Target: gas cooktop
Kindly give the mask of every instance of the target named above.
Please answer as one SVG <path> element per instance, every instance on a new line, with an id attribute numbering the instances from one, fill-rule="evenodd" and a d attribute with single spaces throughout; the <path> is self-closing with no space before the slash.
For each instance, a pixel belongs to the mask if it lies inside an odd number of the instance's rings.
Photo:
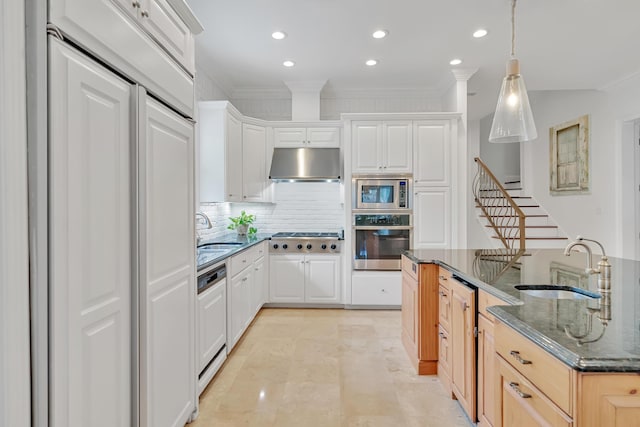
<path id="1" fill-rule="evenodd" d="M 271 239 L 284 238 L 300 238 L 298 239 L 307 238 L 318 238 L 335 239 L 339 239 L 340 237 L 339 233 L 335 232 L 280 232 L 273 235 Z"/>
<path id="2" fill-rule="evenodd" d="M 297 253 L 339 253 L 341 249 L 341 238 L 339 233 L 335 232 L 280 232 L 271 236 L 270 253 L 274 254 Z"/>

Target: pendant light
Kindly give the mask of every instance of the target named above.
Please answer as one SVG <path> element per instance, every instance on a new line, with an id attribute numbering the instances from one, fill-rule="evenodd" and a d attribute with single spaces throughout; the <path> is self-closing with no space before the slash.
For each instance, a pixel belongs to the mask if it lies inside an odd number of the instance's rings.
<path id="1" fill-rule="evenodd" d="M 505 143 L 529 141 L 537 138 L 537 133 L 524 81 L 520 73 L 519 61 L 515 57 L 515 12 L 516 0 L 512 0 L 511 9 L 511 57 L 507 64 L 507 71 L 501 87 L 489 137 L 489 142 L 498 143 Z"/>

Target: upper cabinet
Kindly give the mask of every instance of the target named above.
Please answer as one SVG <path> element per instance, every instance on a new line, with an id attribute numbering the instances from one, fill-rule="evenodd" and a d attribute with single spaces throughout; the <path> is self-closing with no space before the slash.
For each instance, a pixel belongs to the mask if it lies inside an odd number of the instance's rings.
<path id="1" fill-rule="evenodd" d="M 194 35 L 202 31 L 202 27 L 183 2 L 172 0 L 50 0 L 49 5 L 49 20 L 61 37 L 70 39 L 79 44 L 135 81 L 145 86 L 149 91 L 187 116 L 192 116 L 194 107 L 193 85 L 194 65 Z"/>
<path id="2" fill-rule="evenodd" d="M 208 101 L 199 103 L 198 133 L 200 172 L 199 189 L 201 202 L 258 202 L 267 201 L 266 189 L 267 185 L 267 143 L 267 127 L 255 124 L 243 122 L 243 117 L 228 101 Z"/>
<path id="3" fill-rule="evenodd" d="M 336 127 L 274 127 L 273 131 L 274 147 L 283 148 L 323 148 L 340 147 L 340 129 Z"/>
<path id="4" fill-rule="evenodd" d="M 363 173 L 376 173 L 403 174 L 412 172 L 413 151 L 412 146 L 412 121 L 398 121 L 357 121 L 352 123 L 352 173 L 356 174 Z"/>
<path id="5" fill-rule="evenodd" d="M 414 184 L 419 185 L 449 186 L 451 173 L 451 142 L 450 129 L 451 125 L 449 120 L 425 120 L 421 121 L 415 121 L 413 126 L 414 146 Z"/>

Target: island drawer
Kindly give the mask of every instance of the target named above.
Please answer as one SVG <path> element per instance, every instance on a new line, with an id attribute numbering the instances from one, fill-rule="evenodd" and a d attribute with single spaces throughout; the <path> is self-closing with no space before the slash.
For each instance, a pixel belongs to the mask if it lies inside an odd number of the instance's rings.
<path id="1" fill-rule="evenodd" d="M 439 311 L 439 325 L 447 331 L 451 330 L 450 329 L 451 307 L 451 294 L 450 288 L 440 284 L 438 291 L 438 297 L 439 303 L 438 307 Z"/>
<path id="2" fill-rule="evenodd" d="M 402 271 L 406 272 L 411 277 L 416 280 L 419 280 L 419 277 L 420 265 L 414 262 L 410 259 L 407 257 L 403 255 L 402 258 Z"/>
<path id="3" fill-rule="evenodd" d="M 497 357 L 497 366 L 500 380 L 499 385 L 501 389 L 502 401 L 502 425 L 506 427 L 511 425 L 515 426 L 528 425 L 544 425 L 556 427 L 569 427 L 574 425 L 572 419 L 565 414 L 534 385 L 530 382 L 501 357 Z"/>
<path id="4" fill-rule="evenodd" d="M 509 305 L 509 304 L 495 296 L 483 290 L 479 290 L 478 295 L 478 312 L 484 316 L 492 322 L 494 322 L 494 316 L 487 311 L 488 307 L 500 305 Z"/>
<path id="5" fill-rule="evenodd" d="M 573 387 L 572 370 L 534 343 L 500 321 L 496 321 L 495 328 L 495 338 L 496 352 L 505 360 L 532 383 L 567 414 L 572 415 Z"/>
<path id="6" fill-rule="evenodd" d="M 439 273 L 438 279 L 440 284 L 448 288 L 450 287 L 449 283 L 450 279 L 451 281 L 452 273 L 446 269 L 442 267 L 439 267 Z"/>

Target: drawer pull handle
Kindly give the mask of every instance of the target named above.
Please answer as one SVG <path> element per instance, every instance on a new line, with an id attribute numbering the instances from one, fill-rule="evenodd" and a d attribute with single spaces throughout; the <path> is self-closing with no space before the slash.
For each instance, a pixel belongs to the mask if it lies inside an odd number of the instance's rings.
<path id="1" fill-rule="evenodd" d="M 514 382 L 510 382 L 509 385 L 522 399 L 532 398 L 532 395 L 524 392 L 520 390 L 519 385 L 519 383 Z"/>
<path id="2" fill-rule="evenodd" d="M 443 334 L 445 333 L 439 332 L 439 335 L 442 339 L 447 340 L 447 337 Z"/>
<path id="3" fill-rule="evenodd" d="M 448 281 L 447 277 L 446 277 L 442 275 L 439 276 L 440 280 L 446 281 L 447 279 Z"/>
<path id="4" fill-rule="evenodd" d="M 516 359 L 519 363 L 524 364 L 532 364 L 532 361 L 525 359 L 524 359 L 520 356 L 520 352 L 515 350 L 510 352 L 510 355 Z"/>
<path id="5" fill-rule="evenodd" d="M 446 299 L 447 295 L 445 292 L 441 291 L 439 291 L 439 295 L 442 297 L 445 297 Z"/>

